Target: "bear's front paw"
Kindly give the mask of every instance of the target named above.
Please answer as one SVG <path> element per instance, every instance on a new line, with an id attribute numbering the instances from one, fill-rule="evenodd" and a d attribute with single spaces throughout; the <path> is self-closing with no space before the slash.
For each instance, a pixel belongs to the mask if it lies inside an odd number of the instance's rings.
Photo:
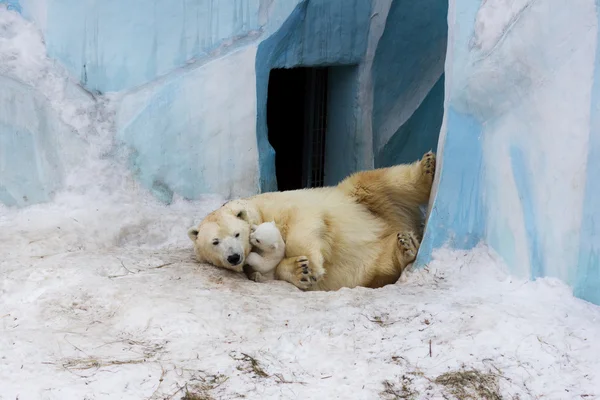
<path id="1" fill-rule="evenodd" d="M 434 153 L 430 151 L 424 155 L 421 161 L 422 169 L 424 176 L 429 176 L 432 180 L 435 174 L 436 162 L 436 157 Z"/>
<path id="2" fill-rule="evenodd" d="M 305 256 L 300 256 L 296 258 L 296 270 L 295 277 L 297 281 L 296 286 L 301 289 L 306 290 L 310 288 L 315 284 L 322 278 L 323 274 L 321 271 L 316 271 L 310 264 L 309 259 Z"/>
<path id="3" fill-rule="evenodd" d="M 419 242 L 415 235 L 411 232 L 400 232 L 397 236 L 397 242 L 399 250 L 404 262 L 408 264 L 412 262 L 416 259 L 417 252 L 419 247 Z"/>

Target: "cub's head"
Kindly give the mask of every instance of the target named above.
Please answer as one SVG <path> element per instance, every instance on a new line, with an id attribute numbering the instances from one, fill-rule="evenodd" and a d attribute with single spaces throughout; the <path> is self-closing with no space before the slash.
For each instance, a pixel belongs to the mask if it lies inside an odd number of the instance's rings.
<path id="1" fill-rule="evenodd" d="M 257 226 L 253 225 L 251 226 L 250 243 L 255 247 L 263 251 L 270 251 L 277 250 L 283 241 L 279 230 L 276 226 L 274 222 L 266 222 Z"/>
<path id="2" fill-rule="evenodd" d="M 251 249 L 250 240 L 250 220 L 253 219 L 242 204 L 230 202 L 208 215 L 197 227 L 188 229 L 188 235 L 194 244 L 194 251 L 199 262 L 204 262 L 237 272 L 241 272 L 246 258 Z"/>

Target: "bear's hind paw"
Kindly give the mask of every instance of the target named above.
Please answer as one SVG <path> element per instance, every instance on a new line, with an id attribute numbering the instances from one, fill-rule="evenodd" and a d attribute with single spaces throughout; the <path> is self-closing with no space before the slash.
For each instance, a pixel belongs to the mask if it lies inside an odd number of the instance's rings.
<path id="1" fill-rule="evenodd" d="M 419 245 L 418 239 L 416 237 L 412 232 L 401 232 L 397 234 L 397 242 L 400 254 L 406 264 L 413 262 L 416 258 Z"/>
<path id="2" fill-rule="evenodd" d="M 422 157 L 421 161 L 422 171 L 425 176 L 429 176 L 432 180 L 435 174 L 436 164 L 436 157 L 434 153 L 430 151 L 429 151 Z"/>

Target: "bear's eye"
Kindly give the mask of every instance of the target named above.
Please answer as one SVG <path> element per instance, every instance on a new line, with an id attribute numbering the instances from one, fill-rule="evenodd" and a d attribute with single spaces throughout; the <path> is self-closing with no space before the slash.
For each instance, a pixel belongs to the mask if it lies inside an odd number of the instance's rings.
<path id="1" fill-rule="evenodd" d="M 217 245 L 219 244 L 219 240 L 217 239 L 213 239 L 212 244 L 216 246 Z"/>
<path id="2" fill-rule="evenodd" d="M 255 240 L 257 241 L 255 242 L 260 243 L 260 240 L 258 239 Z"/>
<path id="3" fill-rule="evenodd" d="M 243 211 L 241 211 L 237 213 L 236 217 L 238 218 L 242 218 L 243 216 Z"/>
<path id="4" fill-rule="evenodd" d="M 235 238 L 238 238 L 240 235 L 240 233 L 236 233 L 235 236 Z"/>

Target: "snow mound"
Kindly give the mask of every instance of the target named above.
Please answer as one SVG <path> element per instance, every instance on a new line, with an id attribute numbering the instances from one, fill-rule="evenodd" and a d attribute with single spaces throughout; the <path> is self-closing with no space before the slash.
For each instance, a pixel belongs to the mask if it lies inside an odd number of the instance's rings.
<path id="1" fill-rule="evenodd" d="M 0 368 L 3 398 L 94 399 L 144 399 L 181 398 L 186 389 L 219 398 L 340 398 L 369 399 L 411 392 L 418 398 L 441 398 L 451 390 L 434 379 L 445 373 L 475 369 L 493 377 L 503 397 L 562 399 L 594 394 L 600 386 L 600 344 L 595 339 L 600 333 L 600 309 L 573 297 L 568 288 L 557 280 L 544 279 L 533 282 L 513 280 L 483 245 L 470 252 L 439 250 L 429 268 L 407 274 L 403 281 L 378 290 L 346 289 L 331 293 L 303 293 L 284 282 L 254 283 L 239 275 L 194 262 L 189 246 L 182 244 L 161 249 L 121 248 L 55 253 L 51 244 L 46 255 L 9 254 L 0 261 L 2 276 L 0 318 L 3 333 L 0 337 L 3 358 Z"/>

